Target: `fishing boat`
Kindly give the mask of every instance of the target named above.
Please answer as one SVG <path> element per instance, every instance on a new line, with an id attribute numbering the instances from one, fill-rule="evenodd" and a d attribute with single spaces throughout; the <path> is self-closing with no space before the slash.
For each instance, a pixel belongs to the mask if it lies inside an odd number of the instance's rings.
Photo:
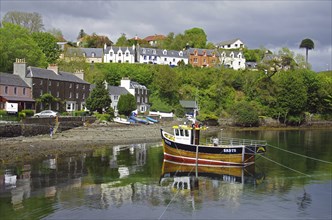
<path id="1" fill-rule="evenodd" d="M 174 163 L 195 165 L 200 166 L 215 166 L 220 167 L 224 166 L 245 167 L 255 163 L 255 155 L 266 153 L 266 141 L 258 140 L 253 140 L 233 138 L 211 138 L 207 144 L 200 144 L 200 132 L 209 128 L 205 126 L 199 125 L 196 121 L 192 124 L 186 124 L 173 126 L 173 134 L 166 132 L 161 127 L 161 134 L 164 156 L 164 160 L 171 161 Z"/>

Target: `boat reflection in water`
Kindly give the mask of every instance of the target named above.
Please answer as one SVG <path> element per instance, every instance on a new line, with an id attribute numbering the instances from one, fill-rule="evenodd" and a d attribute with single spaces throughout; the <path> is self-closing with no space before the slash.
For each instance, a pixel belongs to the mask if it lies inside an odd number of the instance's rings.
<path id="1" fill-rule="evenodd" d="M 232 208 L 234 208 L 240 204 L 239 199 L 243 192 L 244 187 L 255 187 L 264 181 L 264 174 L 255 172 L 255 164 L 247 167 L 232 167 L 228 166 L 220 167 L 197 166 L 193 165 L 175 163 L 171 161 L 163 160 L 162 172 L 160 180 L 160 185 L 163 187 L 169 187 L 173 193 L 174 197 L 177 197 L 179 201 L 187 201 L 193 209 L 197 209 L 203 202 L 215 200 L 223 202 L 224 199 L 226 206 L 233 204 Z M 179 194 L 181 195 L 179 199 Z"/>

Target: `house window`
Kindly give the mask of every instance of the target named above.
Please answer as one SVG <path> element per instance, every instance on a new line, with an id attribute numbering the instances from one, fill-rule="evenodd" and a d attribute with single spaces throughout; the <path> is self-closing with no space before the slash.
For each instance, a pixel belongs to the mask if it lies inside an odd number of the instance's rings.
<path id="1" fill-rule="evenodd" d="M 92 51 L 91 57 L 95 57 L 95 53 L 93 52 Z"/>
<path id="2" fill-rule="evenodd" d="M 108 53 L 111 55 L 109 56 L 113 56 L 113 52 Z"/>
<path id="3" fill-rule="evenodd" d="M 120 96 L 114 95 L 114 101 L 117 101 L 119 97 Z"/>
<path id="4" fill-rule="evenodd" d="M 80 94 L 76 93 L 76 99 L 78 99 L 79 95 Z"/>
<path id="5" fill-rule="evenodd" d="M 83 53 L 83 57 L 86 57 L 86 53 L 84 51 Z"/>
<path id="6" fill-rule="evenodd" d="M 175 58 L 173 58 L 173 62 L 175 62 Z"/>
<path id="7" fill-rule="evenodd" d="M 206 59 L 203 59 L 203 63 L 206 63 Z"/>
<path id="8" fill-rule="evenodd" d="M 56 103 L 56 110 L 59 110 L 59 103 Z"/>
<path id="9" fill-rule="evenodd" d="M 40 96 L 44 95 L 43 94 L 43 90 L 40 90 Z"/>
<path id="10" fill-rule="evenodd" d="M 76 84 L 76 89 L 80 88 L 79 87 L 79 84 Z"/>
<path id="11" fill-rule="evenodd" d="M 6 86 L 5 89 L 5 94 L 8 94 L 8 86 Z"/>
<path id="12" fill-rule="evenodd" d="M 59 91 L 57 91 L 57 97 L 59 97 Z"/>
<path id="13" fill-rule="evenodd" d="M 194 58 L 194 63 L 198 63 L 198 59 L 196 58 Z"/>
<path id="14" fill-rule="evenodd" d="M 164 58 L 164 61 L 167 62 L 167 58 Z"/>
<path id="15" fill-rule="evenodd" d="M 16 96 L 17 92 L 17 87 L 14 87 L 14 93 Z"/>
<path id="16" fill-rule="evenodd" d="M 72 83 L 70 83 L 69 88 L 72 88 Z"/>
<path id="17" fill-rule="evenodd" d="M 43 85 L 43 81 L 41 79 L 40 84 L 41 85 Z"/>
<path id="18" fill-rule="evenodd" d="M 122 56 L 122 53 L 119 53 L 118 56 Z"/>
<path id="19" fill-rule="evenodd" d="M 167 50 L 164 50 L 163 53 L 163 55 L 167 55 Z"/>
<path id="20" fill-rule="evenodd" d="M 181 50 L 179 53 L 179 56 L 183 56 L 183 52 Z"/>
<path id="21" fill-rule="evenodd" d="M 72 98 L 72 92 L 70 92 L 69 97 L 70 98 Z"/>
<path id="22" fill-rule="evenodd" d="M 144 54 L 146 53 L 146 49 L 143 48 L 142 51 L 143 55 Z"/>
<path id="23" fill-rule="evenodd" d="M 129 53 L 127 51 L 126 53 L 126 57 L 129 57 Z"/>
<path id="24" fill-rule="evenodd" d="M 59 82 L 57 82 L 57 87 L 59 87 Z"/>
<path id="25" fill-rule="evenodd" d="M 49 81 L 49 86 L 51 86 L 51 81 Z"/>
<path id="26" fill-rule="evenodd" d="M 151 51 L 154 53 L 152 54 L 156 54 L 156 50 Z"/>
<path id="27" fill-rule="evenodd" d="M 83 85 L 83 91 L 85 89 L 85 85 Z"/>
<path id="28" fill-rule="evenodd" d="M 143 58 L 145 60 L 147 60 L 147 56 L 145 54 Z"/>
<path id="29" fill-rule="evenodd" d="M 26 88 L 23 88 L 23 95 L 26 95 Z"/>
<path id="30" fill-rule="evenodd" d="M 84 101 L 85 97 L 85 93 L 83 93 L 82 98 Z"/>

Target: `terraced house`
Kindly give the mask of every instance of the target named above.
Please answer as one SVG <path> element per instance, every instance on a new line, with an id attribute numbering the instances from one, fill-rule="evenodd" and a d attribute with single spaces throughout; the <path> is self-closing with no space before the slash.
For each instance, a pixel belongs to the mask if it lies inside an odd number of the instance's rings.
<path id="1" fill-rule="evenodd" d="M 84 80 L 84 73 L 80 72 L 72 73 L 60 71 L 59 70 L 57 65 L 50 65 L 47 69 L 39 68 L 35 67 L 27 66 L 24 59 L 17 59 L 14 65 L 14 69 L 13 74 L 20 76 L 31 88 L 32 98 L 36 100 L 40 99 L 43 95 L 47 93 L 51 95 L 58 100 L 53 102 L 48 106 L 46 106 L 41 102 L 36 102 L 36 111 L 40 111 L 46 109 L 50 109 L 61 112 L 65 111 L 70 112 L 78 110 L 86 110 L 85 104 L 90 92 L 90 84 Z"/>

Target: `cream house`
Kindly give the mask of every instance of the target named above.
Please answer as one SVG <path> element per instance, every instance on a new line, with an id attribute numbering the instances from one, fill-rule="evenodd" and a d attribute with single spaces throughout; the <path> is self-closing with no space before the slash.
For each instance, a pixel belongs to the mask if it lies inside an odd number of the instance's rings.
<path id="1" fill-rule="evenodd" d="M 222 51 L 220 55 L 220 63 L 224 66 L 228 68 L 235 69 L 233 70 L 245 69 L 246 65 L 246 61 L 244 56 L 241 51 L 228 51 L 224 50 L 226 51 Z"/>
<path id="2" fill-rule="evenodd" d="M 245 45 L 244 44 L 241 40 L 237 38 L 238 39 L 234 39 L 226 41 L 221 42 L 216 46 L 220 49 L 240 49 L 244 48 Z"/>

